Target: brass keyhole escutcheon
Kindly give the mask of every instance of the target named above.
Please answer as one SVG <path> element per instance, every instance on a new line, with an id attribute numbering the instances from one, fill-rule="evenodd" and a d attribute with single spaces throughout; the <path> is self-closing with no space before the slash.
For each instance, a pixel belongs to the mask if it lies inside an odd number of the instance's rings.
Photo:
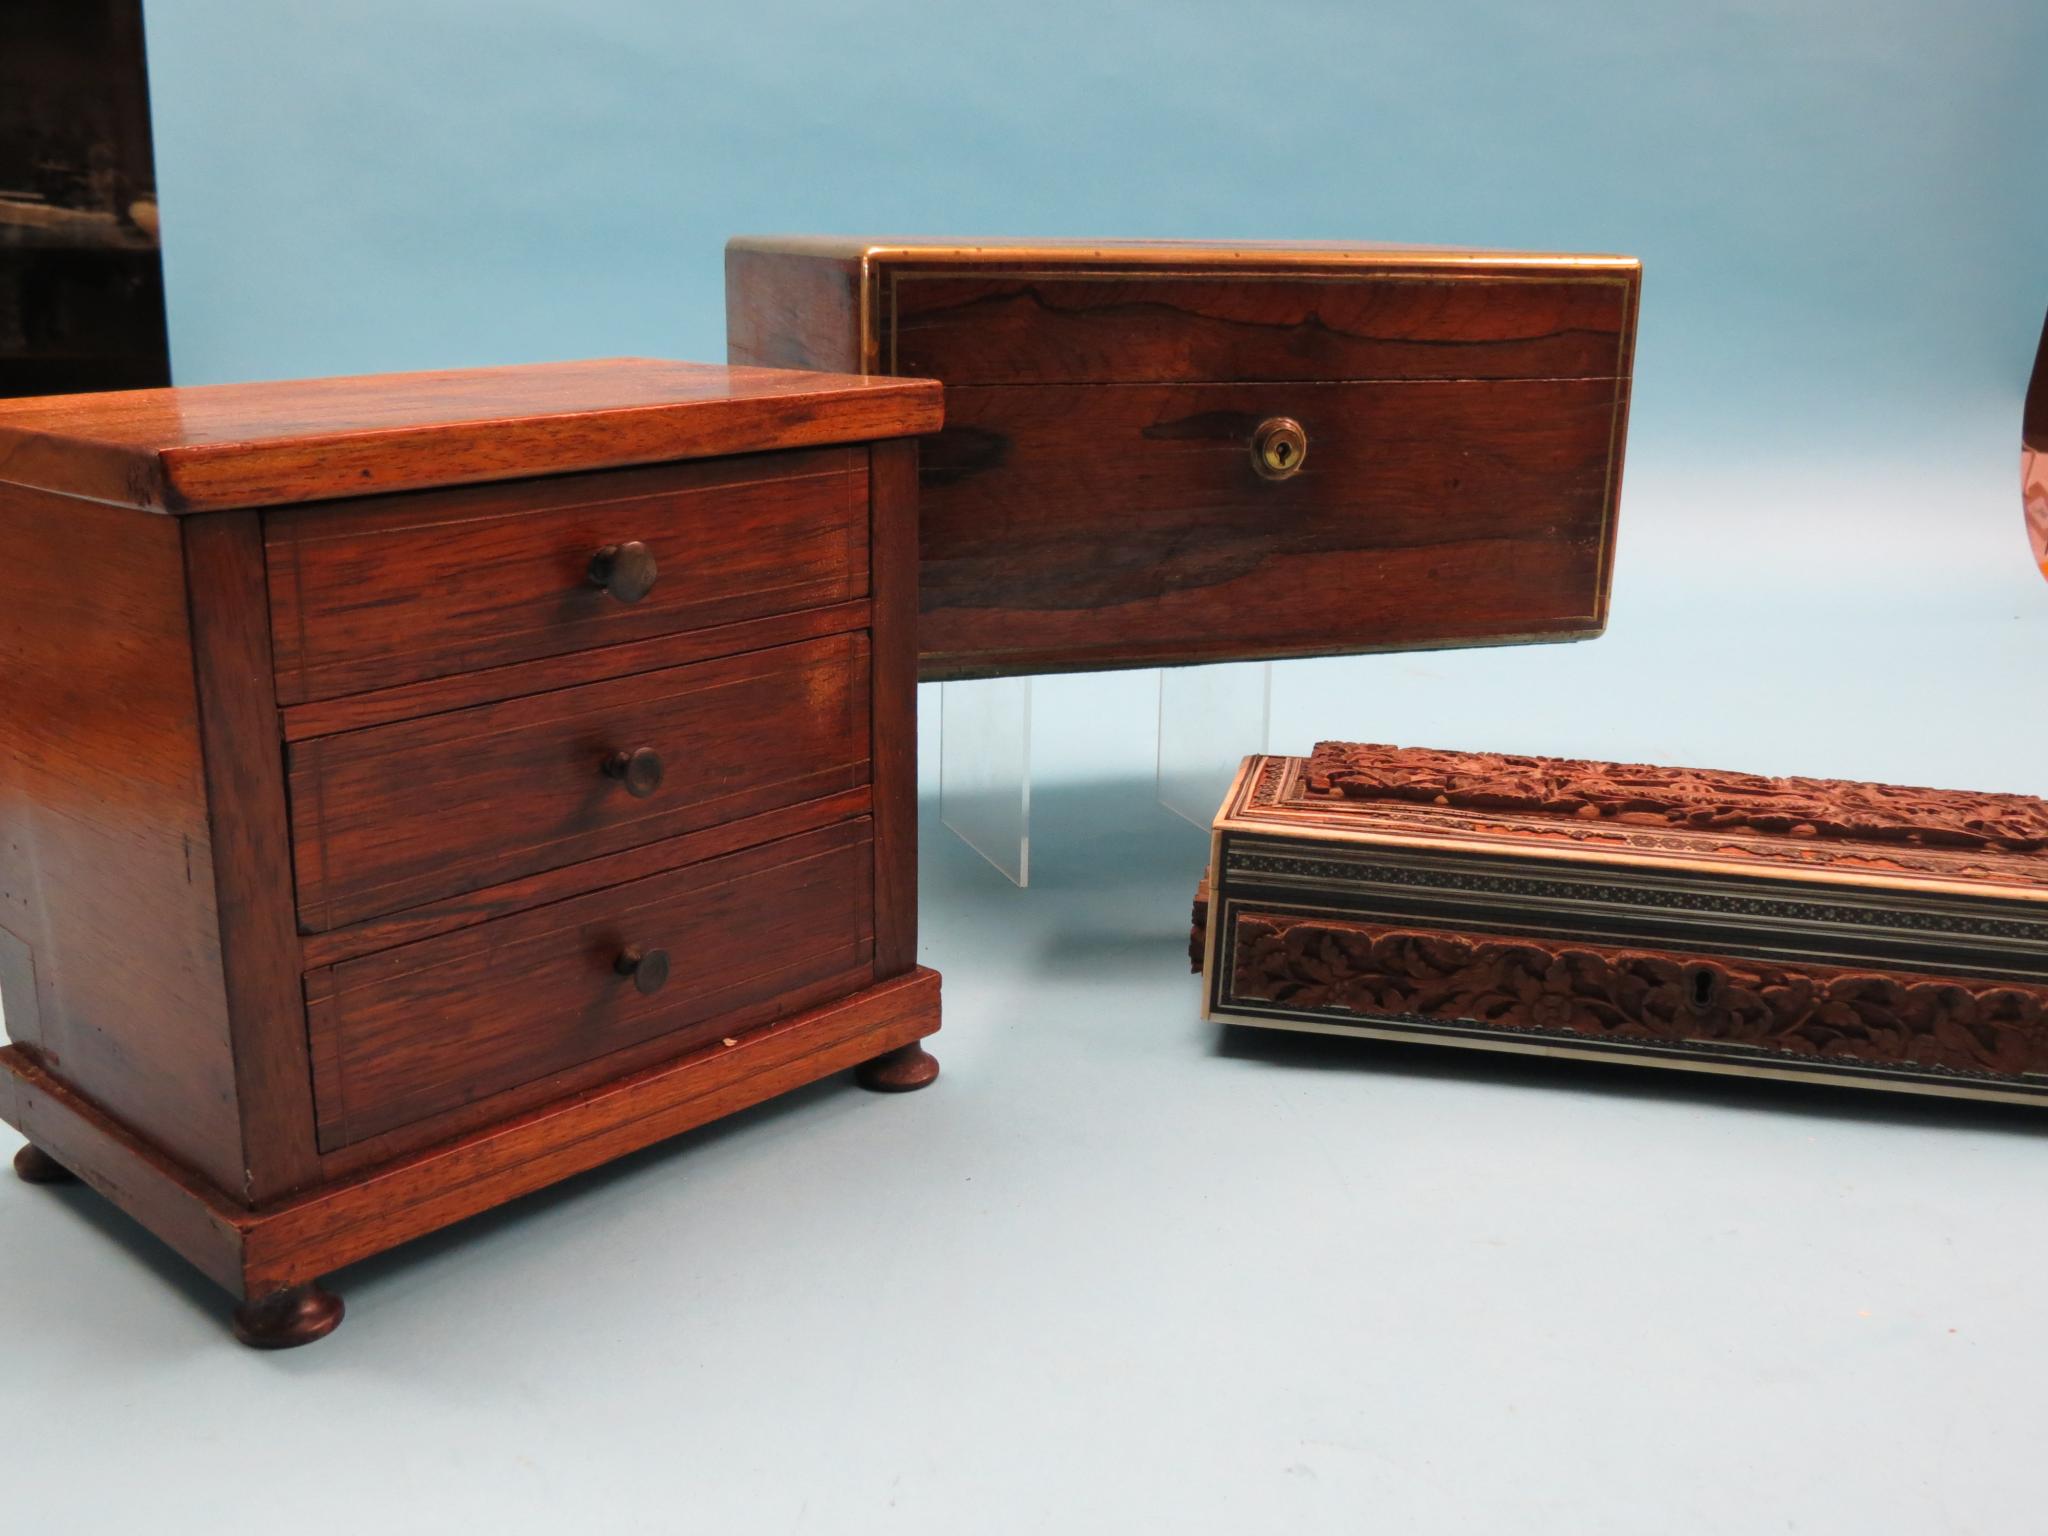
<path id="1" fill-rule="evenodd" d="M 1253 433 L 1252 456 L 1255 469 L 1263 477 L 1274 480 L 1290 478 L 1301 470 L 1307 451 L 1306 433 L 1298 421 L 1284 417 L 1274 417 L 1262 422 Z"/>

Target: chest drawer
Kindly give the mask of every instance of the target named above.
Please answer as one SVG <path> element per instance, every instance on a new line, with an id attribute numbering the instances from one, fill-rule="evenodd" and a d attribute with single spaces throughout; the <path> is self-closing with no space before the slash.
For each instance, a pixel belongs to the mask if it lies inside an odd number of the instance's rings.
<path id="1" fill-rule="evenodd" d="M 867 593 L 867 456 L 856 449 L 835 448 L 489 486 L 274 513 L 266 519 L 265 538 L 279 703 L 287 705 L 853 599 Z"/>
<path id="2" fill-rule="evenodd" d="M 301 930 L 317 932 L 857 786 L 868 781 L 870 704 L 867 636 L 856 632 L 294 743 L 287 764 L 293 857 Z"/>
<path id="3" fill-rule="evenodd" d="M 1610 447 L 1617 421 L 1611 380 L 1477 382 L 1108 385 L 949 389 L 949 427 L 927 448 L 921 516 L 920 646 L 926 671 L 950 676 L 1597 632 L 1604 618 Z M 1255 468 L 1251 446 L 1267 420 L 1297 423 L 1307 447 L 1297 473 L 1273 480 Z"/>
<path id="4" fill-rule="evenodd" d="M 318 1135 L 325 1151 L 418 1122 L 657 1037 L 671 1037 L 676 1053 L 775 1016 L 777 1001 L 834 979 L 858 986 L 872 958 L 871 823 L 861 818 L 464 931 L 316 971 L 306 977 Z"/>

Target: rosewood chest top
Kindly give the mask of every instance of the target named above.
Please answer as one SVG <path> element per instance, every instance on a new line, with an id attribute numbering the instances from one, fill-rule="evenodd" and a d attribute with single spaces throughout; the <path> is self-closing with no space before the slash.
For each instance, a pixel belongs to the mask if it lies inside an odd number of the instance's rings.
<path id="1" fill-rule="evenodd" d="M 1582 637 L 1605 625 L 1641 270 L 1633 258 L 1359 245 L 942 241 L 744 237 L 727 246 L 728 347 L 732 361 L 937 378 L 947 385 L 947 425 L 923 453 L 921 517 L 921 674 L 934 678 Z"/>

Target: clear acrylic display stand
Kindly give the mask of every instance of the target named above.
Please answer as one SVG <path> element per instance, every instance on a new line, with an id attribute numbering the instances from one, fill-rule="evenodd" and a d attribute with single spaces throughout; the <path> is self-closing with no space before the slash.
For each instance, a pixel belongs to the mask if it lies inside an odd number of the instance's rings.
<path id="1" fill-rule="evenodd" d="M 1271 721 L 1272 665 L 1269 661 L 1169 668 L 1160 673 L 1156 793 L 1161 806 L 1206 831 L 1210 826 L 1244 756 L 1267 749 Z"/>
<path id="2" fill-rule="evenodd" d="M 942 682 L 940 686 L 940 811 L 944 824 L 1019 887 L 1029 886 L 1031 683 L 1030 677 Z"/>
<path id="3" fill-rule="evenodd" d="M 1023 677 L 944 682 L 940 686 L 940 813 L 943 824 L 1019 887 L 1029 887 L 1030 864 L 1032 679 Z M 1206 831 L 1243 757 L 1268 748 L 1272 691 L 1272 664 L 1260 662 L 1166 669 L 1159 673 L 1155 794 L 1163 807 Z"/>

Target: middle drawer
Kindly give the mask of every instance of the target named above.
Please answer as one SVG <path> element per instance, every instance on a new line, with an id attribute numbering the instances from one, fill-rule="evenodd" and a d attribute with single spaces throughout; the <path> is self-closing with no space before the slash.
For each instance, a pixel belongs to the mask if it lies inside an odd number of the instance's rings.
<path id="1" fill-rule="evenodd" d="M 868 783 L 870 703 L 867 636 L 850 633 L 294 743 L 287 762 L 295 878 L 301 931 L 319 932 Z"/>

